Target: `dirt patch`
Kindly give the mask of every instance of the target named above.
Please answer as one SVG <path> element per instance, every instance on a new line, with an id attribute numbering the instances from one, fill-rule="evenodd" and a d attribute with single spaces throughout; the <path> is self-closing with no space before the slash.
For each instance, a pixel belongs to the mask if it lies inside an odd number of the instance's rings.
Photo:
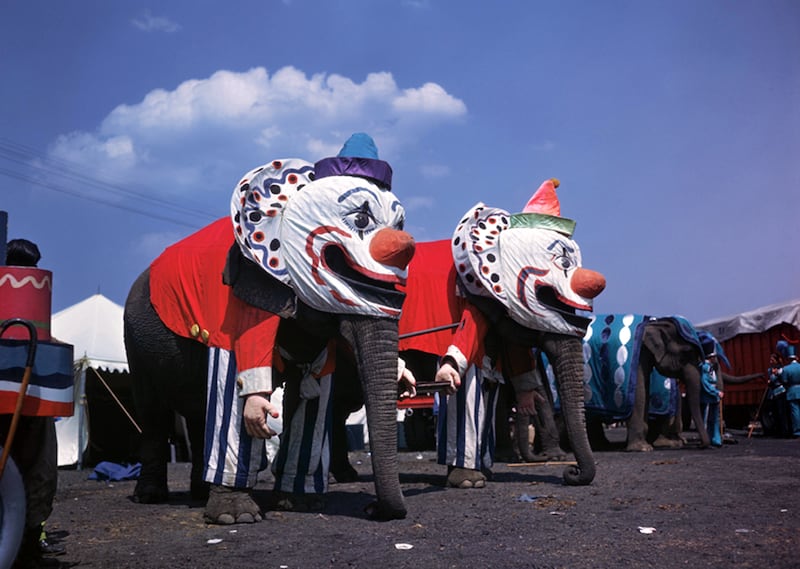
<path id="1" fill-rule="evenodd" d="M 366 520 L 364 508 L 374 497 L 369 453 L 350 453 L 361 480 L 348 484 L 333 484 L 322 512 L 265 512 L 265 520 L 253 525 L 213 526 L 203 523 L 202 505 L 189 501 L 189 464 L 170 464 L 171 501 L 162 505 L 138 505 L 130 502 L 134 481 L 108 483 L 87 480 L 90 471 L 61 470 L 54 513 L 47 528 L 68 550 L 59 559 L 63 567 L 96 568 L 252 567 L 282 569 L 330 567 L 377 568 L 596 568 L 748 567 L 778 569 L 796 567 L 796 547 L 800 540 L 800 516 L 795 498 L 800 464 L 800 440 L 750 438 L 743 431 L 721 449 L 700 450 L 695 447 L 650 453 L 596 452 L 597 476 L 590 486 L 570 487 L 562 484 L 563 465 L 526 467 L 496 464 L 492 481 L 484 489 L 460 490 L 444 487 L 444 468 L 436 465 L 434 453 L 400 452 L 400 476 L 409 512 L 407 519 L 383 523 Z M 264 472 L 257 487 L 256 498 L 265 506 L 270 503 L 271 474 Z"/>

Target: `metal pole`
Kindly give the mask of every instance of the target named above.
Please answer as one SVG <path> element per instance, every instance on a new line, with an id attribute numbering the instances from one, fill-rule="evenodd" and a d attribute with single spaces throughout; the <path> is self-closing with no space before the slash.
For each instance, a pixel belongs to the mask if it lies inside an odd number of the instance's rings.
<path id="1" fill-rule="evenodd" d="M 6 265 L 7 245 L 7 227 L 8 215 L 6 211 L 0 211 L 0 265 Z"/>
<path id="2" fill-rule="evenodd" d="M 456 328 L 460 325 L 460 321 L 455 323 L 449 324 L 426 329 L 418 331 L 411 332 L 404 334 L 399 335 L 399 339 L 405 339 L 418 336 L 436 332 L 444 330 Z"/>

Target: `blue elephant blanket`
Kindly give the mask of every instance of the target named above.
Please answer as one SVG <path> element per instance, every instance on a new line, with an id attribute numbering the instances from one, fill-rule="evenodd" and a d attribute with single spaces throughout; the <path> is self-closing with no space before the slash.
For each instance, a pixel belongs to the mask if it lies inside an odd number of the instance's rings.
<path id="1" fill-rule="evenodd" d="M 638 363 L 645 323 L 654 318 L 648 316 L 632 314 L 598 314 L 593 319 L 583 340 L 584 370 L 584 394 L 586 411 L 609 422 L 627 419 L 632 413 L 638 376 Z M 676 412 L 680 393 L 675 379 L 665 377 L 654 369 L 648 378 L 650 382 L 649 415 L 672 415 Z M 682 316 L 666 317 L 674 321 L 683 338 L 700 347 L 700 340 L 694 327 Z M 554 375 L 546 357 L 542 355 L 546 372 L 556 405 L 556 410 L 560 409 Z"/>

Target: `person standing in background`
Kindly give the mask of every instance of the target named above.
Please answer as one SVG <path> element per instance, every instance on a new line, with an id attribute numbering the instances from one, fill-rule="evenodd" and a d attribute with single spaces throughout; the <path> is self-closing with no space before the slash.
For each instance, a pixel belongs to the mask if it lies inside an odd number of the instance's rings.
<path id="1" fill-rule="evenodd" d="M 52 512 L 54 499 L 57 488 L 58 466 L 57 441 L 54 418 L 49 416 L 23 416 L 20 419 L 10 454 L 22 474 L 26 497 L 26 521 L 21 545 L 13 569 L 43 567 L 60 565 L 56 560 L 43 558 L 43 553 L 58 554 L 66 553 L 63 547 L 49 543 L 43 528 L 46 521 Z M 9 266 L 37 267 L 41 257 L 40 251 L 35 243 L 25 239 L 12 239 L 7 244 L 5 264 Z M 5 441 L 11 424 L 11 415 L 0 415 L 0 439 Z"/>

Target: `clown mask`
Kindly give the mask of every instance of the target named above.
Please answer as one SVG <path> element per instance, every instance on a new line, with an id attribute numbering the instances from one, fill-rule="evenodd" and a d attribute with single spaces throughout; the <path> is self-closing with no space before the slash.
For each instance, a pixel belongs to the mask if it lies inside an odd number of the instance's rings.
<path id="1" fill-rule="evenodd" d="M 556 180 L 547 180 L 531 200 L 523 213 L 512 215 L 505 211 L 478 203 L 466 214 L 455 231 L 452 242 L 454 258 L 461 282 L 469 293 L 496 299 L 505 307 L 509 316 L 518 323 L 531 329 L 583 337 L 590 319 L 580 316 L 576 311 L 592 311 L 592 299 L 605 288 L 605 278 L 600 274 L 581 267 L 580 248 L 571 237 L 575 223 L 560 216 L 555 195 Z"/>
<path id="2" fill-rule="evenodd" d="M 334 176 L 317 179 L 294 196 L 286 206 L 281 223 L 281 241 L 290 279 L 298 297 L 313 308 L 332 313 L 349 313 L 398 318 L 404 296 L 395 286 L 405 284 L 407 265 L 413 255 L 414 243 L 410 235 L 403 231 L 404 209 L 392 192 L 365 178 L 347 175 Z"/>

